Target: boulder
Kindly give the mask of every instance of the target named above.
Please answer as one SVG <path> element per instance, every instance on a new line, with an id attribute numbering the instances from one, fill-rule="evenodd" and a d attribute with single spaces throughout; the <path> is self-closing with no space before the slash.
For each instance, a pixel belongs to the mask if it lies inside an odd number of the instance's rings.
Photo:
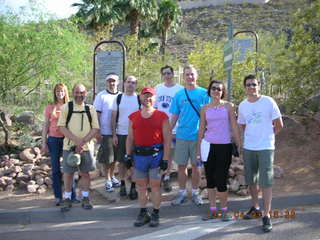
<path id="1" fill-rule="evenodd" d="M 36 190 L 40 187 L 38 186 L 40 185 L 34 184 L 29 185 L 31 184 L 27 185 L 27 191 L 30 193 L 34 193 L 38 191 Z"/>
<path id="2" fill-rule="evenodd" d="M 26 172 L 30 171 L 34 168 L 34 164 L 24 164 L 23 167 L 23 171 Z"/>
<path id="3" fill-rule="evenodd" d="M 53 183 L 51 178 L 47 177 L 46 178 L 45 176 L 44 181 L 47 186 L 51 186 L 52 184 Z"/>
<path id="4" fill-rule="evenodd" d="M 32 148 L 28 148 L 24 149 L 21 153 L 20 151 L 19 157 L 20 159 L 25 161 L 28 162 L 32 163 L 36 161 L 36 156 L 33 151 Z"/>
<path id="5" fill-rule="evenodd" d="M 45 182 L 44 183 L 44 178 L 42 177 L 40 177 L 36 179 L 36 183 L 39 185 L 43 185 Z"/>
<path id="6" fill-rule="evenodd" d="M 37 193 L 42 194 L 46 192 L 47 190 L 47 186 L 43 184 L 44 185 L 39 186 L 38 190 L 37 188 Z"/>
<path id="7" fill-rule="evenodd" d="M 235 192 L 239 190 L 240 185 L 238 181 L 233 179 L 234 180 L 231 180 L 229 188 L 231 192 L 232 191 Z"/>
<path id="8" fill-rule="evenodd" d="M 13 184 L 10 184 L 5 187 L 5 191 L 9 192 L 13 192 L 15 188 Z"/>
<path id="9" fill-rule="evenodd" d="M 282 168 L 280 166 L 274 165 L 273 169 L 274 173 L 274 178 L 279 179 L 279 178 L 283 178 L 284 176 L 284 172 Z"/>
<path id="10" fill-rule="evenodd" d="M 49 171 L 50 169 L 50 167 L 46 164 L 41 164 L 40 167 L 41 170 L 45 171 Z"/>
<path id="11" fill-rule="evenodd" d="M 35 116 L 34 112 L 30 111 L 27 111 L 23 112 L 16 117 L 15 121 L 19 123 L 23 123 L 21 124 L 25 125 L 29 126 L 34 124 L 35 120 Z"/>
<path id="12" fill-rule="evenodd" d="M 244 186 L 245 184 L 245 179 L 244 175 L 237 175 L 236 178 L 240 186 Z"/>

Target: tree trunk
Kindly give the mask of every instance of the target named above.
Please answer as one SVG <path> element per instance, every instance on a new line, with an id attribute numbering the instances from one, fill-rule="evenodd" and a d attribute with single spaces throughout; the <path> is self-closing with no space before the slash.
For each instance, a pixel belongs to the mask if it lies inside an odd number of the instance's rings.
<path id="1" fill-rule="evenodd" d="M 135 35 L 138 36 L 139 30 L 139 12 L 136 10 L 132 10 L 129 14 L 130 28 L 131 35 Z"/>

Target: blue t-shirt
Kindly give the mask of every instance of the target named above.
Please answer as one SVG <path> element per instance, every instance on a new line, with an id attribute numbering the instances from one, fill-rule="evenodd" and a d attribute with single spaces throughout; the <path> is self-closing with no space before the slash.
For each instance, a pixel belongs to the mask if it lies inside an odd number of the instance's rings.
<path id="1" fill-rule="evenodd" d="M 189 140 L 197 140 L 197 136 L 199 128 L 200 122 L 200 118 L 191 105 L 185 93 L 185 89 L 180 89 L 176 94 L 173 99 L 169 112 L 176 115 L 179 115 L 178 120 L 178 126 L 176 134 L 176 139 Z M 209 97 L 207 94 L 207 90 L 200 87 L 198 87 L 192 90 L 187 90 L 190 99 L 194 106 L 200 114 L 201 107 L 209 102 Z"/>

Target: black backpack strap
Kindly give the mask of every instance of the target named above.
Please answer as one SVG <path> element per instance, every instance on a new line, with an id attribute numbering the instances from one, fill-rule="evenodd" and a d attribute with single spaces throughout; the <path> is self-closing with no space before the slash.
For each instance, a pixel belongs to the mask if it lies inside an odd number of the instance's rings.
<path id="1" fill-rule="evenodd" d="M 141 106 L 140 95 L 137 95 L 137 99 L 139 107 L 139 111 L 141 108 Z"/>
<path id="2" fill-rule="evenodd" d="M 185 89 L 185 93 L 188 100 L 195 112 L 197 113 L 198 117 L 200 117 L 200 113 L 199 112 L 195 107 L 192 102 L 187 92 L 187 90 L 185 87 L 184 91 Z"/>
<path id="3" fill-rule="evenodd" d="M 85 104 L 85 111 L 87 115 L 90 125 L 90 126 L 92 130 L 92 118 L 90 110 L 90 106 L 87 104 Z"/>
<path id="4" fill-rule="evenodd" d="M 118 94 L 116 98 L 117 108 L 116 119 L 116 123 L 118 123 L 119 117 L 119 106 L 121 102 L 122 94 L 121 92 L 120 94 Z"/>
<path id="5" fill-rule="evenodd" d="M 68 124 L 71 118 L 73 111 L 73 103 L 74 102 L 70 101 L 68 103 L 68 112 L 66 122 L 66 128 L 68 128 Z"/>

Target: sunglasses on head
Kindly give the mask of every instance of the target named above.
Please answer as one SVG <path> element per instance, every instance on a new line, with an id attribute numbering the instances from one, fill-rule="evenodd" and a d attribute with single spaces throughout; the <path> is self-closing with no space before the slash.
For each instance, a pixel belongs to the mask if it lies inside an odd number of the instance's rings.
<path id="1" fill-rule="evenodd" d="M 251 86 L 256 87 L 258 85 L 255 83 L 248 83 L 247 82 L 246 87 L 250 87 Z"/>
<path id="2" fill-rule="evenodd" d="M 218 92 L 222 91 L 222 89 L 218 87 L 211 87 L 211 90 L 214 91 L 220 91 Z"/>
<path id="3" fill-rule="evenodd" d="M 166 75 L 171 75 L 173 73 L 171 72 L 164 72 L 161 74 Z"/>

